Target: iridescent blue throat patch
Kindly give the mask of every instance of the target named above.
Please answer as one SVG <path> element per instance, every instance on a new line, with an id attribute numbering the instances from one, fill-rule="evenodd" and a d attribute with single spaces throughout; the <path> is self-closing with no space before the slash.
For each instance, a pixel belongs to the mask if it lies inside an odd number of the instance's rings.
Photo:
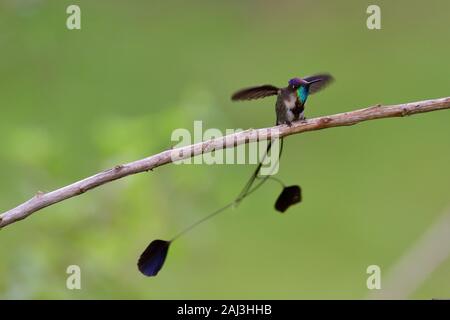
<path id="1" fill-rule="evenodd" d="M 306 102 L 308 95 L 308 89 L 304 86 L 300 86 L 297 91 L 297 94 L 299 98 L 301 103 L 304 104 Z"/>

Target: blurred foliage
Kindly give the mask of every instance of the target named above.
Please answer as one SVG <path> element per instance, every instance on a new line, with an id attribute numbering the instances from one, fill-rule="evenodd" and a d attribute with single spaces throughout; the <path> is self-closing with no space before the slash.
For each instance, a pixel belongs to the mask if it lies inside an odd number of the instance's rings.
<path id="1" fill-rule="evenodd" d="M 0 212 L 16 206 L 38 191 L 52 190 L 121 162 L 130 161 L 156 153 L 176 143 L 169 140 L 174 128 L 192 128 L 194 120 L 204 120 L 204 128 L 243 128 L 269 126 L 274 120 L 273 99 L 232 105 L 229 95 L 242 86 L 267 83 L 283 86 L 289 78 L 327 70 L 338 79 L 332 86 L 308 100 L 307 117 L 336 113 L 380 103 L 390 104 L 448 96 L 450 67 L 449 1 L 377 1 L 382 11 L 382 30 L 370 31 L 366 27 L 368 1 L 71 1 L 5 0 L 0 2 L 0 37 L 1 147 Z M 207 223 L 171 248 L 165 267 L 156 278 L 144 278 L 136 269 L 137 257 L 153 238 L 167 239 L 186 226 L 234 197 L 254 168 L 249 166 L 164 166 L 149 173 L 128 177 L 49 208 L 0 231 L 0 298 L 365 298 L 367 265 L 379 264 L 384 274 L 421 235 L 449 203 L 450 177 L 450 112 L 443 111 L 401 119 L 378 120 L 349 128 L 336 128 L 287 138 L 279 175 L 286 183 L 302 185 L 304 202 L 281 216 L 272 208 L 280 187 L 269 183 L 237 208 Z M 411 298 L 450 297 L 450 260 L 445 261 Z M 82 31 L 66 30 L 66 6 L 76 2 L 82 9 Z M 82 268 L 82 290 L 66 290 L 66 268 L 73 263 Z"/>

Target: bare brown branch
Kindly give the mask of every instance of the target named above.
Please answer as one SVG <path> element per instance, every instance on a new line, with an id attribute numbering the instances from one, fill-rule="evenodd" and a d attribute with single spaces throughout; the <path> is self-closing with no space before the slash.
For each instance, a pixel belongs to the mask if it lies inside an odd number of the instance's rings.
<path id="1" fill-rule="evenodd" d="M 255 136 L 260 140 L 270 139 L 271 130 L 277 129 L 280 137 L 283 137 L 303 132 L 341 126 L 347 126 L 370 120 L 393 117 L 400 117 L 445 109 L 450 109 L 450 97 L 438 99 L 421 101 L 403 104 L 384 106 L 379 105 L 353 111 L 296 122 L 290 127 L 285 125 L 269 128 L 247 130 L 242 132 L 180 148 L 164 151 L 146 158 L 117 166 L 48 193 L 37 193 L 34 197 L 20 205 L 0 215 L 0 228 L 21 220 L 41 209 L 75 196 L 112 181 L 134 174 L 151 170 L 155 168 L 173 162 L 173 151 L 183 155 L 179 159 L 184 159 L 197 155 L 225 148 L 230 148 L 255 140 Z"/>

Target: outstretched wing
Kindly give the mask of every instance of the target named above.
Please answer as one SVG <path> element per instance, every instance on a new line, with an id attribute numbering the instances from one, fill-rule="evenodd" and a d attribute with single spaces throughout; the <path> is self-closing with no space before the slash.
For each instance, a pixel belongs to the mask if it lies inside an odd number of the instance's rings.
<path id="1" fill-rule="evenodd" d="M 319 75 L 308 76 L 310 77 L 306 77 L 303 79 L 309 82 L 317 80 L 321 80 L 311 84 L 309 90 L 309 94 L 312 94 L 319 91 L 324 88 L 331 83 L 334 79 L 330 74 L 317 74 Z"/>
<path id="2" fill-rule="evenodd" d="M 247 100 L 258 99 L 273 95 L 277 95 L 278 93 L 279 88 L 276 87 L 271 85 L 261 85 L 263 86 L 252 87 L 243 89 L 233 94 L 231 98 L 233 101 L 242 100 Z"/>

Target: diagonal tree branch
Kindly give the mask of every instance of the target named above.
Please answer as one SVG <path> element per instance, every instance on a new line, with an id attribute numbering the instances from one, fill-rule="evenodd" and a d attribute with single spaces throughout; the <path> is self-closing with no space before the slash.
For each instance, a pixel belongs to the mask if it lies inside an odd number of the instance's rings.
<path id="1" fill-rule="evenodd" d="M 349 112 L 315 118 L 304 121 L 296 122 L 290 127 L 283 125 L 271 128 L 253 129 L 179 148 L 167 150 L 155 155 L 139 160 L 120 165 L 104 171 L 56 190 L 46 193 L 37 193 L 34 197 L 20 205 L 0 215 L 0 228 L 23 219 L 43 208 L 81 194 L 87 191 L 112 181 L 134 174 L 148 171 L 160 166 L 173 162 L 173 154 L 181 155 L 176 159 L 185 159 L 197 155 L 225 148 L 230 148 L 253 141 L 271 139 L 271 135 L 276 131 L 278 137 L 283 137 L 304 132 L 324 129 L 333 127 L 354 125 L 360 122 L 384 118 L 409 116 L 415 114 L 446 109 L 450 109 L 450 96 L 439 99 L 427 100 L 403 104 L 384 106 L 378 105 Z"/>

